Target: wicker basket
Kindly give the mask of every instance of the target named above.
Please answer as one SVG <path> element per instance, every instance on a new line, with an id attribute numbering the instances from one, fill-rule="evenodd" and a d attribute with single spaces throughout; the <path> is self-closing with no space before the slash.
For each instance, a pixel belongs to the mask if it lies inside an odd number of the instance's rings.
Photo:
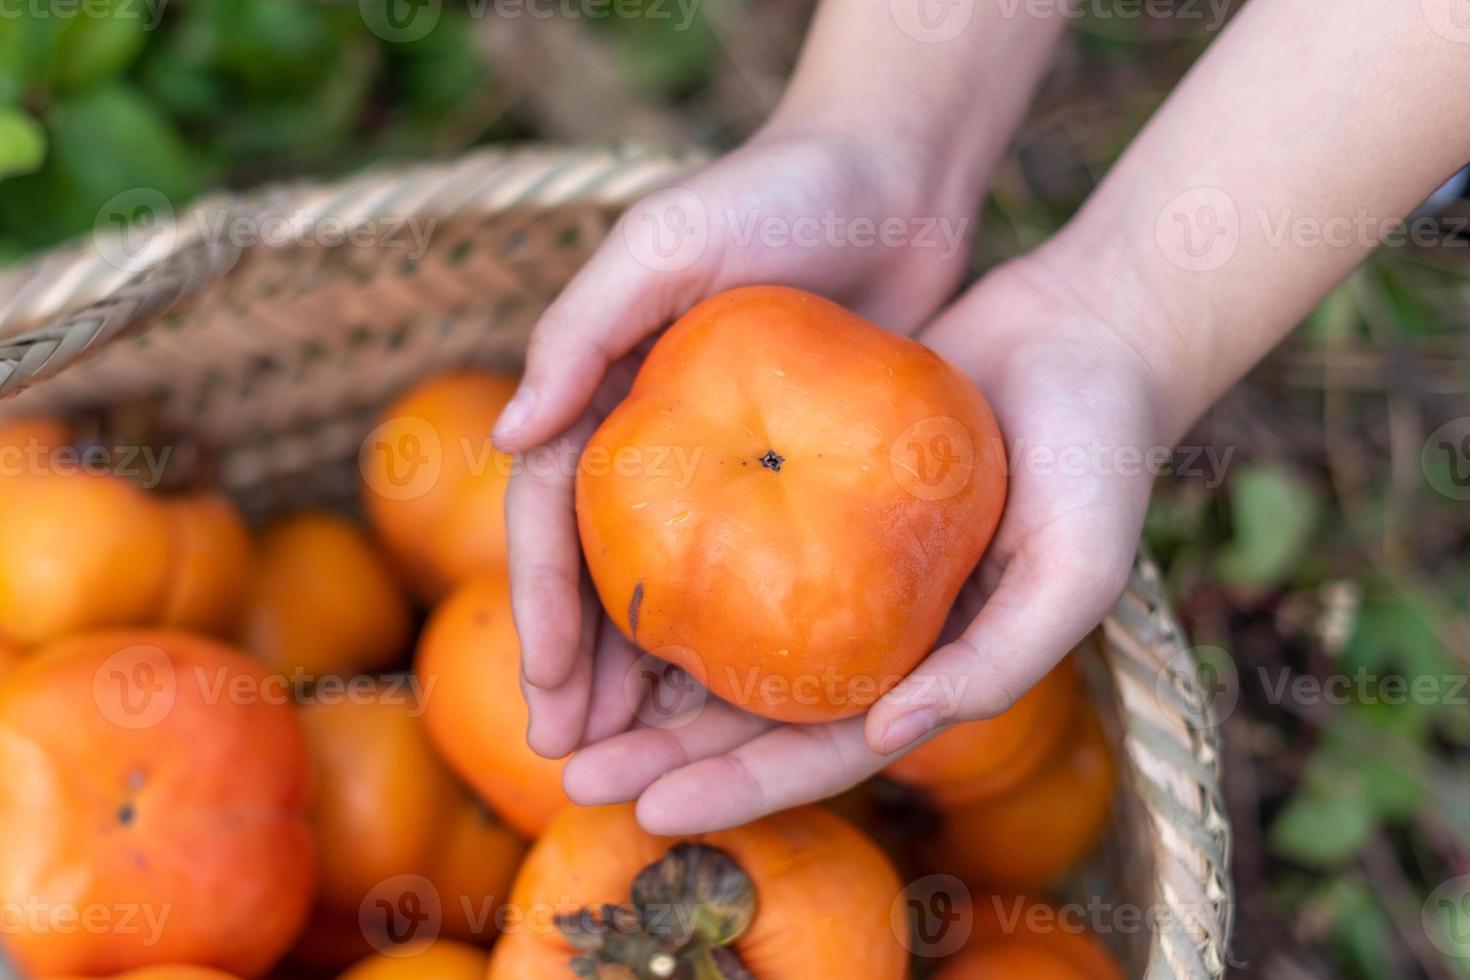
<path id="1" fill-rule="evenodd" d="M 381 404 L 415 380 L 455 364 L 516 366 L 538 313 L 598 243 L 627 203 L 685 173 L 696 161 L 671 156 L 601 150 L 527 148 L 481 152 L 449 163 L 375 172 L 334 184 L 304 184 L 203 201 L 171 223 L 156 218 L 147 236 L 107 230 L 0 276 L 0 416 L 40 411 L 72 412 L 145 404 L 188 444 L 207 448 L 228 488 L 257 515 L 304 504 L 351 506 L 359 447 Z M 1095 639 L 1094 682 L 1129 772 L 1117 827 L 1099 867 L 1117 906 L 1167 913 L 1119 948 L 1131 976 L 1209 980 L 1225 974 L 1232 908 L 1228 868 L 1230 833 L 1221 796 L 1219 744 L 1212 711 L 1185 639 L 1166 606 L 1154 566 L 1140 557 L 1127 591 Z M 227 228 L 286 229 L 285 242 L 247 241 Z M 119 214 L 156 201 L 141 191 L 111 202 Z M 328 240 L 353 223 L 372 232 L 347 243 Z M 412 234 L 425 232 L 426 248 L 413 248 Z"/>

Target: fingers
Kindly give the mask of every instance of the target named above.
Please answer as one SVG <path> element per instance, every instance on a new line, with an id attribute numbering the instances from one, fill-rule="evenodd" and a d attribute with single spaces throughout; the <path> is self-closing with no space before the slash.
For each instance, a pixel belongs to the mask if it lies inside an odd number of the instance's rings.
<path id="1" fill-rule="evenodd" d="M 512 471 L 506 496 L 506 516 L 512 608 L 522 650 L 522 674 L 531 685 L 549 690 L 563 684 L 570 675 L 579 651 L 590 651 L 591 636 L 583 636 L 584 624 L 594 623 L 596 618 L 584 618 L 580 584 L 580 543 L 574 511 L 575 462 L 594 425 L 590 417 L 584 417 L 573 429 L 555 441 L 546 455 L 524 460 Z"/>
<path id="2" fill-rule="evenodd" d="M 642 653 L 626 640 L 610 622 L 602 619 L 593 659 L 592 689 L 581 744 L 593 745 L 627 730 L 634 722 L 635 710 L 644 687 L 634 670 Z"/>
<path id="3" fill-rule="evenodd" d="M 563 784 L 570 798 L 581 805 L 600 805 L 633 800 L 660 779 L 689 764 L 732 749 L 774 727 L 775 723 L 735 708 L 725 702 L 710 700 L 691 723 L 675 728 L 639 728 L 584 748 L 567 764 Z"/>
<path id="4" fill-rule="evenodd" d="M 602 246 L 540 317 L 529 346 L 525 372 L 518 392 L 499 417 L 494 433 L 495 444 L 505 451 L 521 451 L 552 438 L 585 411 L 609 366 L 708 292 L 712 272 L 719 264 L 711 241 L 687 262 L 660 263 L 658 251 L 647 254 L 640 235 L 660 235 L 668 222 L 684 219 L 677 188 L 653 194 L 627 212 Z"/>
<path id="5" fill-rule="evenodd" d="M 1039 680 L 1103 618 L 1125 586 L 1133 554 L 1132 539 L 1120 538 L 1118 529 L 1081 517 L 1055 524 L 1033 535 L 1009 561 L 995 589 L 961 637 L 935 651 L 921 665 L 868 711 L 865 732 L 868 746 L 885 756 L 900 751 L 937 728 L 952 722 L 992 717 L 1002 712 Z M 1078 547 L 1080 541 L 1111 542 L 1100 549 Z"/>
<path id="6" fill-rule="evenodd" d="M 862 717 L 816 725 L 783 725 L 761 734 L 728 752 L 681 767 L 649 785 L 638 800 L 637 813 L 640 824 L 651 833 L 672 836 L 709 832 L 740 825 L 769 813 L 832 796 L 869 777 L 891 760 L 871 751 L 864 741 Z"/>

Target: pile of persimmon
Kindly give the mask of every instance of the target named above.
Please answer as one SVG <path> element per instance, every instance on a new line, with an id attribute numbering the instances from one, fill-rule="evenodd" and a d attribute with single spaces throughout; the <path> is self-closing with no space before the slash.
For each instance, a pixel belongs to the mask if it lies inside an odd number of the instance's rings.
<path id="1" fill-rule="evenodd" d="M 138 980 L 337 975 L 353 980 L 550 980 L 569 977 L 868 978 L 1024 976 L 1116 980 L 1118 970 L 1093 939 L 998 927 L 981 912 L 988 897 L 1043 893 L 1090 852 L 1112 811 L 1114 760 L 1070 658 L 1001 717 L 947 730 L 844 799 L 685 839 L 654 838 L 638 826 L 632 805 L 574 808 L 561 788 L 564 765 L 530 750 L 508 576 L 503 506 L 512 462 L 488 440 L 516 379 L 463 369 L 413 386 L 385 408 L 361 447 L 360 520 L 332 510 L 305 510 L 251 522 L 221 489 L 173 472 L 164 492 L 102 468 L 60 466 L 81 440 L 62 420 L 32 417 L 0 424 L 0 842 L 0 909 L 22 909 L 0 936 L 6 961 L 29 977 L 112 976 Z M 653 346 L 630 393 L 588 443 L 576 474 L 576 514 L 589 576 L 612 622 L 635 644 L 688 670 L 719 697 L 786 723 L 825 721 L 859 714 L 931 650 L 951 605 L 999 522 L 1007 487 L 999 432 L 981 393 L 937 355 L 809 293 L 759 286 L 718 295 L 692 309 Z M 923 955 L 896 915 L 906 896 L 897 870 L 958 876 L 976 910 L 974 935 L 940 964 Z M 925 832 L 865 804 L 881 797 L 924 813 Z M 132 918 L 66 928 L 94 909 Z"/>

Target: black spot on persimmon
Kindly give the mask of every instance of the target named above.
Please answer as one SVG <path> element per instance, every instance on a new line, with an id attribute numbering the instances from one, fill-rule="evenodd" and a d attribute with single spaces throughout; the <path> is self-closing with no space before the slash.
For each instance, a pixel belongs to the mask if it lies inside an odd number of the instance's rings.
<path id="1" fill-rule="evenodd" d="M 639 618 L 644 595 L 644 582 L 640 579 L 636 585 L 628 606 L 628 619 L 630 632 L 636 642 Z"/>
<path id="2" fill-rule="evenodd" d="M 779 472 L 785 459 L 773 450 L 768 450 L 768 452 L 763 456 L 759 460 L 762 466 L 775 472 Z"/>
<path id="3" fill-rule="evenodd" d="M 136 811 L 134 805 L 130 802 L 121 804 L 118 810 L 117 817 L 119 824 L 123 826 L 130 826 L 136 818 Z"/>

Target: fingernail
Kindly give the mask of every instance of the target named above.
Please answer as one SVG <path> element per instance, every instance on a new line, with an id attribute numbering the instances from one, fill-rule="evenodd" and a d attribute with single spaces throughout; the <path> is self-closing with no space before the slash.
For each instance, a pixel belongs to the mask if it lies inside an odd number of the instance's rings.
<path id="1" fill-rule="evenodd" d="M 502 411 L 494 427 L 492 439 L 497 442 L 512 436 L 528 422 L 535 406 L 536 396 L 534 389 L 521 387 Z"/>
<path id="2" fill-rule="evenodd" d="M 900 717 L 889 724 L 883 735 L 880 747 L 882 754 L 889 755 L 906 747 L 938 727 L 938 717 L 932 709 L 920 709 Z"/>

